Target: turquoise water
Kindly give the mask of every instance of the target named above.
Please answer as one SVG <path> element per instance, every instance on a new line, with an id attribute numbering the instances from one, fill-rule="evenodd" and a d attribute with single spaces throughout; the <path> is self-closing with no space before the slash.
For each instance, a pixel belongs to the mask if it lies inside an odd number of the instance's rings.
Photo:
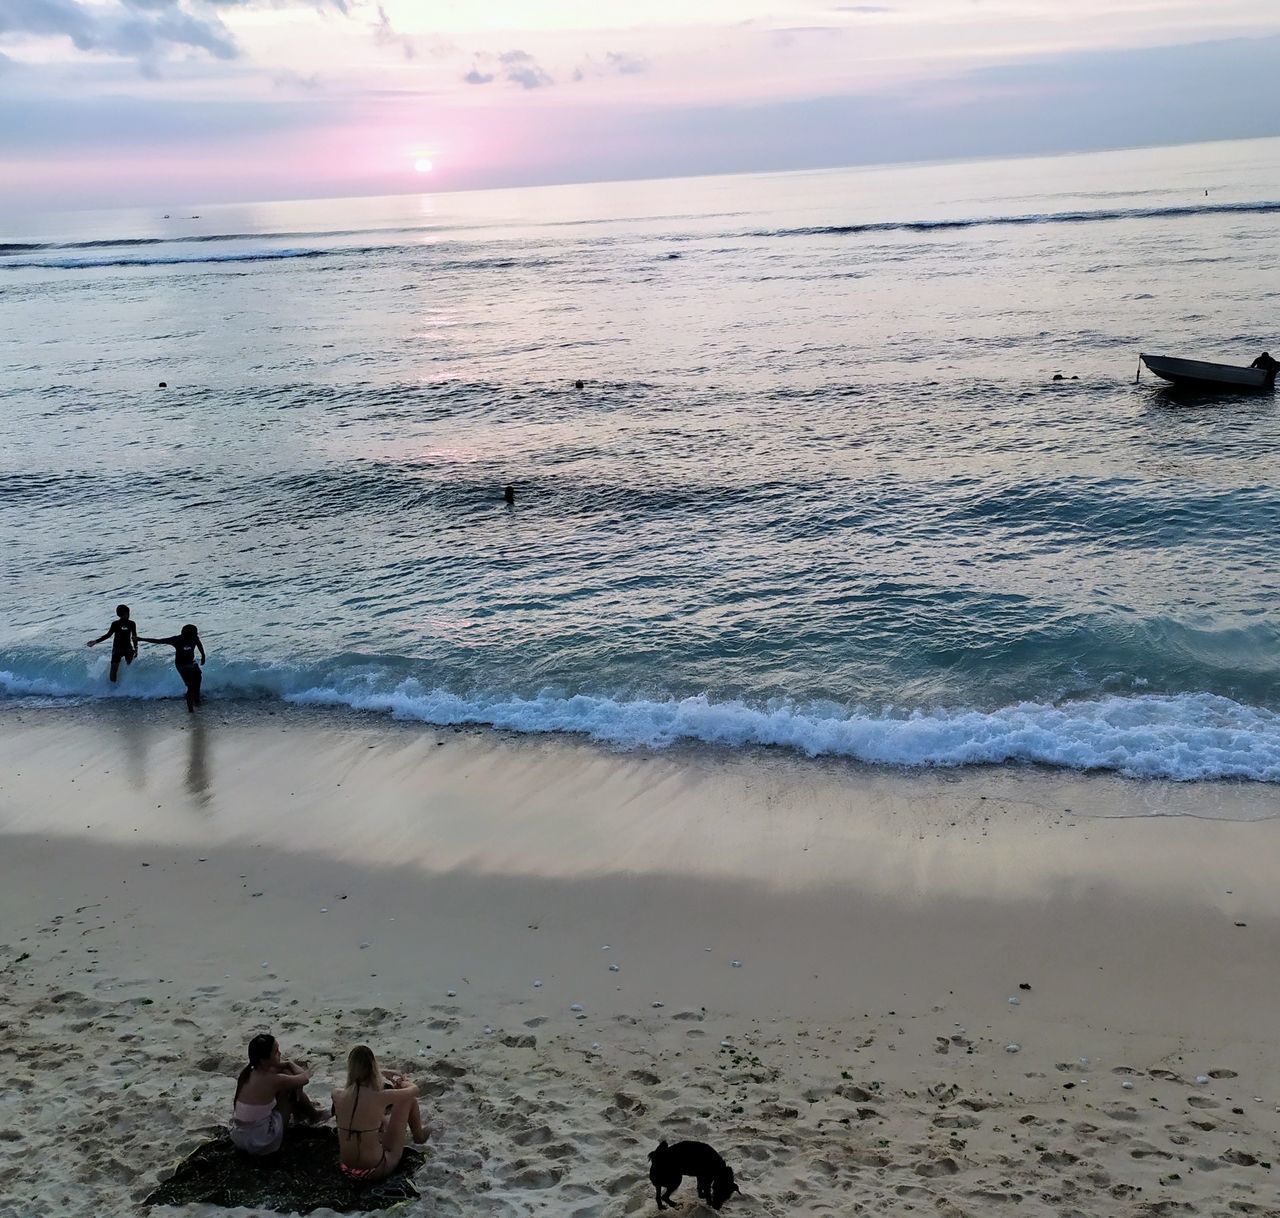
<path id="1" fill-rule="evenodd" d="M 1135 373 L 1139 350 L 1242 362 L 1279 343 L 1280 140 L 1081 157 L 412 197 L 50 216 L 0 226 L 0 576 L 0 690 L 27 705 L 179 693 L 169 657 L 150 651 L 111 689 L 105 651 L 84 649 L 126 599 L 146 635 L 197 622 L 209 650 L 208 697 L 329 703 L 435 722 L 583 733 L 624 745 L 765 743 L 889 764 L 1045 763 L 1155 777 L 1280 779 L 1280 414 L 1272 397 L 1176 400 Z"/>

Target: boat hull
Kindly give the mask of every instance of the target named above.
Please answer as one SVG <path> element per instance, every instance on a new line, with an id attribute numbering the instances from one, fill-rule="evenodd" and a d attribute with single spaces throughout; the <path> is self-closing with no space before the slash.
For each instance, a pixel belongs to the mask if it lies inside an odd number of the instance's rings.
<path id="1" fill-rule="evenodd" d="M 1261 369 L 1170 357 L 1141 354 L 1140 358 L 1145 366 L 1153 373 L 1174 385 L 1204 391 L 1227 392 L 1259 392 L 1274 389 L 1275 373 Z"/>

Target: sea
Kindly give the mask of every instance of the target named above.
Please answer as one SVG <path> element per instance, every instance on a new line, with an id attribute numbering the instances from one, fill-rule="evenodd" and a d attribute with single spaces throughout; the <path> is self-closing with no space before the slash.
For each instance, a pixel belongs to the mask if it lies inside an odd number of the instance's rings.
<path id="1" fill-rule="evenodd" d="M 1280 139 L 1040 158 L 364 198 L 201 206 L 161 199 L 151 208 L 0 217 L 0 703 L 32 709 L 181 696 L 170 648 L 148 646 L 111 686 L 108 647 L 86 648 L 127 601 L 143 635 L 165 636 L 195 622 L 208 651 L 203 715 L 225 703 L 314 705 L 423 723 L 579 735 L 618 749 L 772 747 L 888 767 L 1020 766 L 1109 771 L 1135 779 L 1280 781 L 1280 408 L 1272 396 L 1175 396 L 1137 366 L 1140 351 L 1246 364 L 1267 347 L 1280 354 Z"/>

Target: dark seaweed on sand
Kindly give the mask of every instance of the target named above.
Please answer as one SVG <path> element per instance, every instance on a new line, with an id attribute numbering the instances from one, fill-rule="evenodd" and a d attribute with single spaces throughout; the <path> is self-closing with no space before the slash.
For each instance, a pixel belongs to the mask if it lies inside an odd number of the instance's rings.
<path id="1" fill-rule="evenodd" d="M 419 1196 L 411 1178 L 426 1160 L 420 1151 L 406 1147 L 399 1167 L 389 1178 L 368 1186 L 352 1181 L 338 1171 L 338 1137 L 333 1129 L 298 1127 L 289 1131 L 280 1152 L 264 1159 L 254 1159 L 235 1150 L 225 1132 L 199 1146 L 179 1164 L 173 1174 L 144 1200 L 147 1206 L 203 1203 L 225 1208 L 241 1207 L 284 1213 L 308 1214 L 321 1207 L 344 1213 L 386 1210 Z"/>

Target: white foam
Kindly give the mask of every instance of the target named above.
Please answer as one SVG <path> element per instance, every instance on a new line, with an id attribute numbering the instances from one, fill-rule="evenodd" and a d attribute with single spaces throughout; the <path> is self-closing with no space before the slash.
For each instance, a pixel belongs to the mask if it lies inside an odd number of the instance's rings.
<path id="1" fill-rule="evenodd" d="M 682 740 L 732 746 L 767 745 L 787 747 L 811 756 L 842 756 L 873 764 L 949 767 L 1020 762 L 1089 770 L 1111 770 L 1133 777 L 1191 780 L 1238 778 L 1280 783 L 1280 714 L 1209 694 L 1114 696 L 1055 704 L 1025 702 L 991 711 L 961 708 L 906 713 L 849 711 L 819 714 L 781 703 L 761 710 L 738 701 L 716 702 L 703 696 L 680 699 L 619 701 L 596 696 L 466 697 L 406 680 L 387 692 L 316 687 L 289 696 L 291 701 L 385 711 L 397 717 L 445 725 L 482 724 L 519 732 L 568 732 L 616 744 L 661 748 Z"/>
<path id="2" fill-rule="evenodd" d="M 368 671 L 317 680 L 318 673 L 247 665 L 215 668 L 205 680 L 210 697 L 277 698 L 304 705 L 345 707 L 438 725 L 480 725 L 524 733 L 569 733 L 620 746 L 662 748 L 681 742 L 699 742 L 726 747 L 779 746 L 810 756 L 844 757 L 866 763 L 913 767 L 952 767 L 1017 763 L 1117 772 L 1130 777 L 1183 781 L 1228 779 L 1280 783 L 1280 713 L 1207 693 L 1113 696 L 1057 702 L 1028 701 L 996 709 L 947 708 L 906 712 L 827 706 L 814 708 L 779 702 L 763 706 L 698 697 L 618 700 L 602 696 L 545 691 L 531 698 L 512 695 L 463 695 L 386 672 Z M 60 665 L 54 673 L 0 671 L 0 695 L 58 699 L 91 697 L 172 698 L 182 692 L 170 665 L 147 662 L 125 671 L 118 686 L 107 684 L 105 655 L 80 665 Z"/>

